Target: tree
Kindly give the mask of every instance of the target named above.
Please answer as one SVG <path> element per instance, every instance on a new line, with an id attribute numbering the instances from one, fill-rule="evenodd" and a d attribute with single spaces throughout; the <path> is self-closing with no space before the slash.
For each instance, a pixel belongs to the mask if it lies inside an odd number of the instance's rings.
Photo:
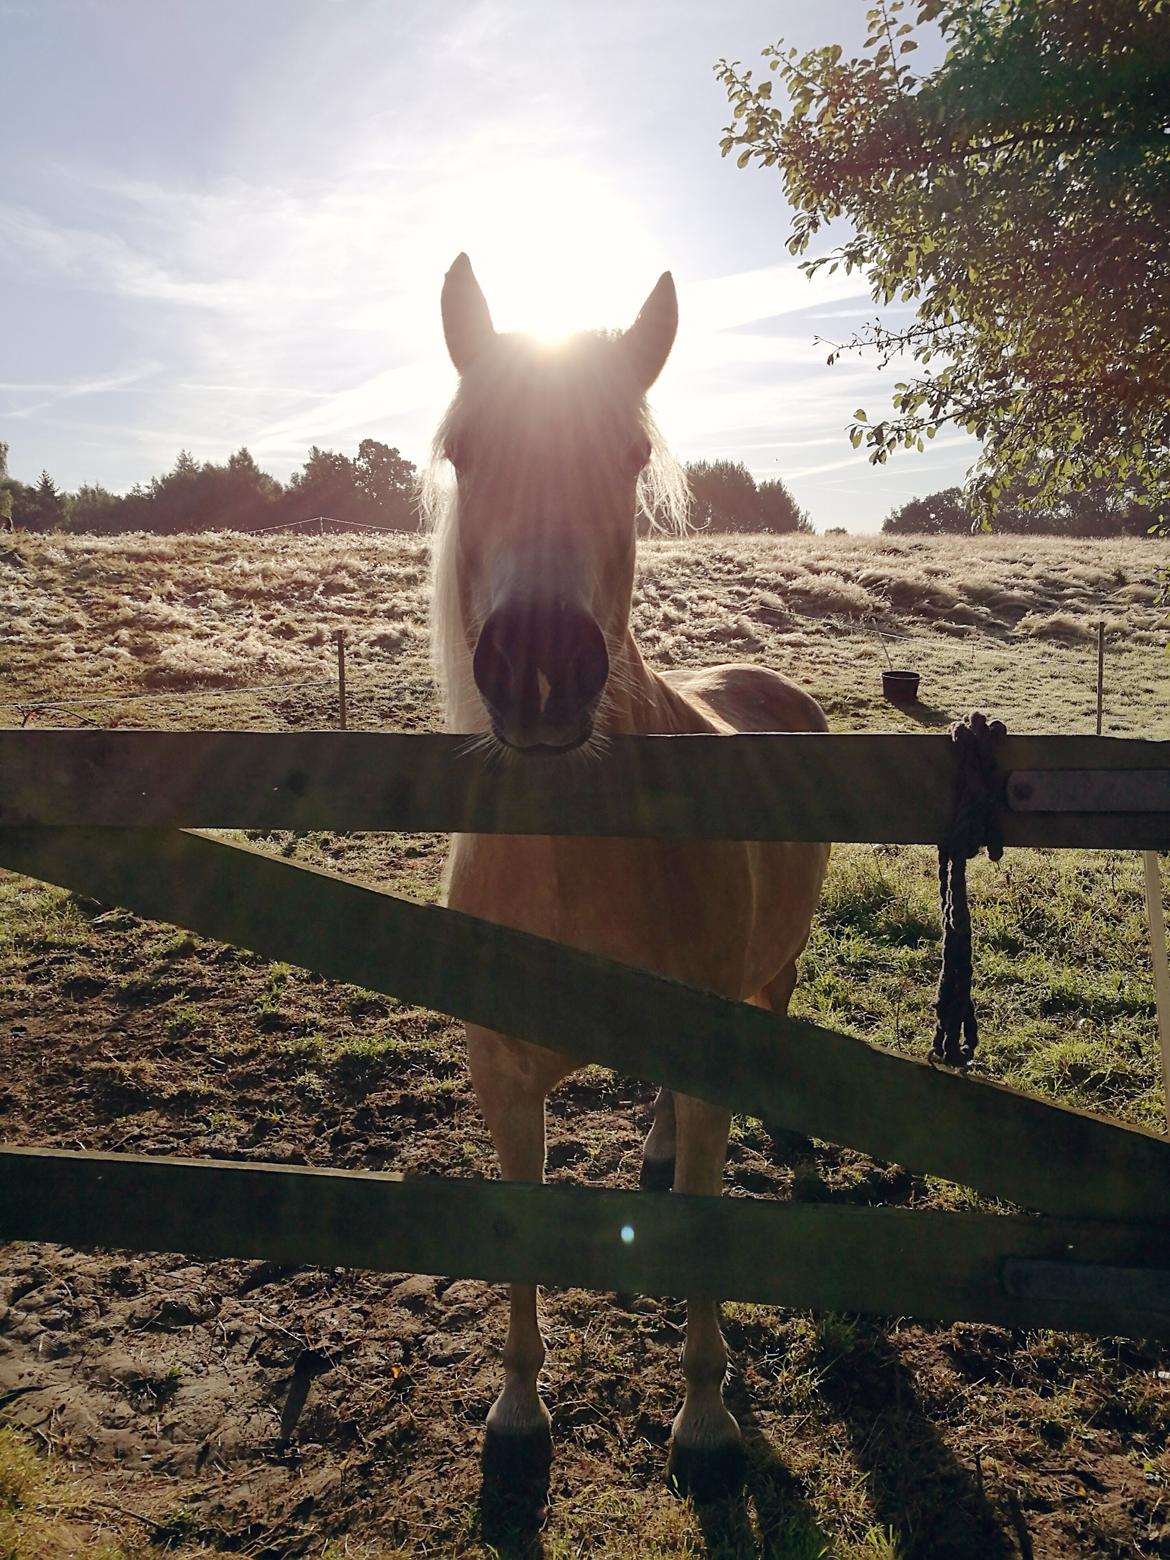
<path id="1" fill-rule="evenodd" d="M 8 470 L 9 444 L 0 441 L 0 529 L 26 528 L 35 529 L 37 525 L 34 497 L 36 490 L 10 476 Z"/>
<path id="2" fill-rule="evenodd" d="M 798 505 L 783 481 L 777 478 L 763 481 L 757 485 L 762 525 L 762 529 L 776 533 L 793 532 L 811 532 L 813 528 L 808 513 Z"/>
<path id="3" fill-rule="evenodd" d="M 778 479 L 768 480 L 758 485 L 743 463 L 718 460 L 692 462 L 685 467 L 692 498 L 691 518 L 697 526 L 717 531 L 748 532 L 768 531 L 775 532 L 808 531 L 812 529 L 808 516 L 795 502 L 784 483 Z"/>
<path id="4" fill-rule="evenodd" d="M 66 510 L 65 524 L 70 531 L 79 533 L 108 534 L 131 528 L 126 524 L 129 500 L 106 489 L 101 484 L 82 484 L 75 492 L 66 496 L 65 503 Z"/>
<path id="5" fill-rule="evenodd" d="M 345 456 L 313 445 L 300 472 L 292 474 L 286 489 L 285 516 L 290 522 L 328 516 L 336 519 L 358 521 L 361 517 L 357 511 L 360 506 L 354 462 Z"/>
<path id="6" fill-rule="evenodd" d="M 33 492 L 33 503 L 35 508 L 36 524 L 33 528 L 43 531 L 58 529 L 65 521 L 66 507 L 64 497 L 59 492 L 53 479 L 46 470 L 42 470 L 41 476 Z"/>
<path id="7" fill-rule="evenodd" d="M 957 487 L 952 487 L 921 498 L 915 498 L 893 511 L 883 522 L 882 531 L 888 533 L 909 533 L 935 535 L 966 534 L 971 531 L 973 522 L 971 511 L 964 501 L 962 491 Z"/>
<path id="8" fill-rule="evenodd" d="M 758 529 L 758 494 L 754 480 L 743 464 L 726 460 L 706 461 L 690 462 L 686 467 L 686 475 L 692 497 L 691 519 L 696 526 L 719 531 L 742 531 Z"/>
<path id="9" fill-rule="evenodd" d="M 915 303 L 911 321 L 876 320 L 830 352 L 871 349 L 883 363 L 909 357 L 915 376 L 895 385 L 893 415 L 873 421 L 859 408 L 849 433 L 879 463 L 898 447 L 918 447 L 949 423 L 983 440 L 968 494 L 985 515 L 999 494 L 1026 477 L 1040 499 L 1109 478 L 1159 502 L 1170 492 L 1170 79 L 1170 17 L 1165 0 L 916 0 L 906 21 L 907 0 L 876 0 L 862 57 L 845 61 L 837 44 L 799 55 L 779 44 L 763 52 L 788 93 L 788 113 L 772 102 L 772 83 L 723 60 L 716 69 L 729 94 L 733 119 L 722 140 L 722 151 L 780 170 L 794 214 L 788 249 L 805 256 L 825 225 L 842 218 L 853 230 L 834 250 L 803 260 L 803 269 L 862 271 L 876 304 Z M 950 49 L 941 67 L 917 77 L 907 58 L 919 45 L 914 31 L 936 21 Z"/>
<path id="10" fill-rule="evenodd" d="M 415 495 L 416 469 L 413 463 L 403 457 L 398 450 L 372 438 L 361 440 L 354 468 L 357 485 L 376 519 L 370 521 L 399 529 L 417 529 L 419 521 Z"/>
<path id="11" fill-rule="evenodd" d="M 206 485 L 201 467 L 188 450 L 181 450 L 171 471 L 160 477 L 154 477 L 145 493 L 136 487 L 129 496 L 140 501 L 129 508 L 147 511 L 141 522 L 145 528 L 171 533 L 205 529 L 213 523 L 208 516 Z"/>
<path id="12" fill-rule="evenodd" d="M 1062 495 L 1051 507 L 1052 530 L 1068 534 L 1094 536 L 1146 535 L 1153 529 L 1165 530 L 1170 517 L 1170 506 L 1153 494 L 1138 494 L 1133 488 L 1121 487 L 1109 481 L 1093 480 L 1080 489 Z"/>
<path id="13" fill-rule="evenodd" d="M 209 497 L 215 517 L 215 529 L 254 530 L 276 521 L 275 508 L 282 494 L 281 485 L 268 474 L 262 471 L 247 448 L 242 447 L 230 456 L 226 466 L 204 465 L 210 490 Z"/>
<path id="14" fill-rule="evenodd" d="M 352 522 L 399 529 L 417 529 L 418 519 L 414 498 L 415 467 L 398 450 L 370 437 L 361 441 L 356 459 L 313 446 L 302 469 L 289 480 L 284 507 L 289 522 L 323 516 Z"/>
<path id="15" fill-rule="evenodd" d="M 226 464 L 198 463 L 186 449 L 180 452 L 170 473 L 153 479 L 146 490 L 135 486 L 123 501 L 120 528 L 144 527 L 169 532 L 218 529 L 247 530 L 278 522 L 276 507 L 282 493 L 281 485 L 260 469 L 246 447 L 232 454 Z"/>

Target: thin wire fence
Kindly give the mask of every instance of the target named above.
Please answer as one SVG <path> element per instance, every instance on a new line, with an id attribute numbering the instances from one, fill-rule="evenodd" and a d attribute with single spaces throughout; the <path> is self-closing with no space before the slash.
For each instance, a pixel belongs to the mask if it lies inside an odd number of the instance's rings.
<path id="1" fill-rule="evenodd" d="M 66 699 L 25 699 L 0 701 L 0 709 L 23 709 L 30 708 L 41 710 L 74 709 L 113 704 L 180 699 L 224 697 L 242 693 L 274 691 L 291 691 L 334 683 L 332 678 L 323 677 L 310 680 L 291 683 L 274 682 L 202 689 L 159 690 Z"/>
<path id="2" fill-rule="evenodd" d="M 385 691 L 385 682 L 350 681 L 344 674 L 344 643 L 339 646 L 338 672 L 333 675 L 287 682 L 275 681 L 240 684 L 223 687 L 149 690 L 68 698 L 24 698 L 0 700 L 0 713 L 12 712 L 19 716 L 22 727 L 43 716 L 72 711 L 83 724 L 99 724 L 82 713 L 96 707 L 148 704 L 169 704 L 177 701 L 231 698 L 242 694 L 281 695 L 312 689 L 330 689 L 337 693 L 339 700 L 339 725 L 346 727 L 345 704 L 349 695 Z"/>
<path id="3" fill-rule="evenodd" d="M 303 527 L 317 526 L 319 535 L 329 534 L 323 529 L 327 526 L 397 535 L 413 535 L 416 531 L 366 522 L 355 522 L 337 517 L 325 516 L 318 516 L 296 521 L 286 521 L 255 528 L 242 528 L 238 534 L 257 535 L 283 531 L 296 531 Z"/>
<path id="4" fill-rule="evenodd" d="M 82 724 L 97 725 L 84 711 L 143 705 L 163 706 L 252 695 L 276 697 L 317 689 L 333 689 L 338 697 L 339 726 L 342 697 L 341 683 L 344 648 L 339 647 L 338 668 L 312 678 L 276 679 L 219 686 L 141 689 L 121 692 L 96 691 L 91 695 L 70 691 L 63 696 L 35 696 L 0 697 L 0 722 L 15 715 L 23 726 L 47 716 L 73 712 Z M 982 667 L 997 671 L 1016 659 L 1029 642 L 970 632 L 939 642 L 931 636 L 930 648 L 934 659 L 929 671 L 935 677 Z M 927 643 L 921 634 L 906 633 L 888 626 L 872 612 L 860 619 L 822 615 L 816 623 L 853 642 L 864 658 L 891 665 L 888 643 L 909 645 Z M 387 691 L 388 679 L 367 680 L 359 675 L 358 681 L 345 677 L 345 697 Z M 1061 646 L 1076 656 L 1099 649 L 1087 637 Z M 327 630 L 327 638 L 335 643 L 344 630 Z M 763 615 L 772 609 L 756 604 L 754 615 Z M 1091 690 L 1092 671 L 1086 666 L 1086 687 Z M 1096 652 L 1098 683 L 1103 668 Z M 1110 648 L 1120 648 L 1118 640 L 1111 637 Z"/>

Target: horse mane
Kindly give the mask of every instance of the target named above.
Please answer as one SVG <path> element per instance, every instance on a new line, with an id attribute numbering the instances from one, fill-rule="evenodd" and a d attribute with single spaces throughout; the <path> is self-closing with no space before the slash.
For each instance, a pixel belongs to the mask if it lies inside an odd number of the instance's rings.
<path id="1" fill-rule="evenodd" d="M 502 398 L 515 383 L 518 366 L 535 345 L 528 338 L 504 336 L 498 339 L 516 349 L 499 354 L 500 370 L 496 375 L 478 372 L 462 381 L 436 432 L 429 458 L 418 483 L 418 500 L 424 528 L 432 533 L 430 628 L 431 665 L 443 702 L 448 730 L 475 733 L 487 730 L 487 717 L 474 683 L 461 611 L 455 565 L 458 507 L 457 487 L 444 448 L 455 424 L 485 414 L 500 416 Z M 669 451 L 642 394 L 636 404 L 637 423 L 650 444 L 650 459 L 637 480 L 637 512 L 653 530 L 680 535 L 689 529 L 690 491 L 682 468 Z M 592 359 L 589 392 L 614 402 L 629 398 L 629 388 L 616 354 L 605 352 L 604 345 L 617 340 L 617 333 L 587 332 L 573 338 L 562 350 Z M 615 437 L 625 438 L 629 432 L 614 421 Z M 599 415 L 594 424 L 604 430 L 607 419 Z"/>

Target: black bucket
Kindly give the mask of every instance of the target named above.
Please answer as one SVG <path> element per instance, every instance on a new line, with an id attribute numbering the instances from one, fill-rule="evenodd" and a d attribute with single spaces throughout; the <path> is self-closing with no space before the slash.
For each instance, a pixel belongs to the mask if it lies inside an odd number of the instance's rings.
<path id="1" fill-rule="evenodd" d="M 887 700 L 901 704 L 909 704 L 917 701 L 920 679 L 918 672 L 903 670 L 884 670 L 882 674 L 883 693 Z"/>

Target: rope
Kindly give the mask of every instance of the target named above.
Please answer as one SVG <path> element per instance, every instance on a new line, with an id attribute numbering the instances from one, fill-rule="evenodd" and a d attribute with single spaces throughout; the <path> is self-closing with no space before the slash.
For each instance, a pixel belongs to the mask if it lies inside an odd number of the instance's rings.
<path id="1" fill-rule="evenodd" d="M 971 990 L 972 968 L 971 923 L 967 895 L 966 862 L 986 846 L 990 860 L 999 861 L 1003 853 L 1001 810 L 1004 781 L 996 763 L 996 751 L 1007 730 L 1002 721 L 989 721 L 981 712 L 974 712 L 949 728 L 957 759 L 954 815 L 948 836 L 938 849 L 940 903 L 943 929 L 943 955 L 935 1002 L 937 1024 L 930 1059 L 955 1067 L 966 1067 L 972 1059 L 978 1042 L 978 1028 Z"/>

